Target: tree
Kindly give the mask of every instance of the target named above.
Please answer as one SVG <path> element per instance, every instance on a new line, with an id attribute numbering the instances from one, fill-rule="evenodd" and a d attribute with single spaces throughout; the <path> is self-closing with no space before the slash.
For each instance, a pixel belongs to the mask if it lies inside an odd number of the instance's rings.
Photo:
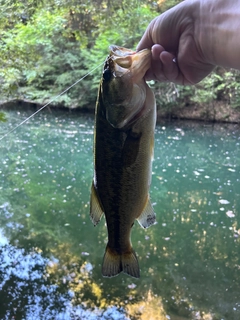
<path id="1" fill-rule="evenodd" d="M 128 1 L 119 2 L 115 1 L 108 2 L 104 1 L 85 1 L 77 2 L 73 0 L 67 2 L 61 1 L 39 2 L 35 8 L 33 0 L 28 3 L 27 12 L 28 19 L 22 21 L 21 14 L 23 8 L 21 4 L 17 5 L 13 1 L 9 1 L 3 5 L 6 13 L 1 22 L 2 27 L 0 46 L 1 51 L 0 58 L 2 62 L 0 70 L 1 94 L 9 99 L 14 98 L 34 101 L 41 104 L 48 102 L 55 96 L 64 90 L 104 60 L 108 52 L 108 45 L 113 43 L 130 47 L 134 47 L 148 22 L 153 18 L 154 14 L 153 8 L 149 5 L 145 5 L 144 2 Z M 72 108 L 89 105 L 94 106 L 96 98 L 98 84 L 100 79 L 100 70 L 87 78 L 70 91 L 55 100 L 55 104 L 61 104 Z M 9 15 L 11 22 L 7 22 L 8 11 L 16 7 L 16 12 Z M 135 21 L 141 17 L 141 26 Z"/>
<path id="2" fill-rule="evenodd" d="M 30 0 L 26 1 L 6 0 L 0 0 L 2 12 L 0 19 L 0 91 L 3 100 L 19 99 L 36 103 L 42 105 L 53 100 L 52 104 L 75 108 L 82 107 L 94 110 L 99 83 L 101 76 L 101 67 L 108 54 L 108 45 L 114 44 L 131 48 L 135 48 L 146 27 L 155 16 L 180 2 L 180 0 L 161 0 L 154 2 L 139 0 L 121 1 L 113 0 L 109 1 L 103 0 L 70 0 L 66 1 L 60 0 Z M 158 108 L 170 114 L 173 107 L 191 105 L 199 106 L 221 100 L 235 108 L 240 107 L 240 99 L 239 72 L 218 68 L 212 75 L 203 80 L 199 85 L 190 87 L 176 86 L 172 84 L 151 82 L 150 85 L 155 93 L 157 100 Z M 55 99 L 59 94 L 93 69 L 95 70 L 70 90 Z"/>

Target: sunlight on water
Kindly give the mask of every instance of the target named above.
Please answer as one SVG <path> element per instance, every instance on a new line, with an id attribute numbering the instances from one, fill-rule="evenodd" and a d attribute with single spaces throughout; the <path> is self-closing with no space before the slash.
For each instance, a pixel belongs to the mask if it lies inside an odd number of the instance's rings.
<path id="1" fill-rule="evenodd" d="M 141 229 L 137 223 L 133 228 L 132 242 L 138 256 L 142 274 L 139 280 L 122 275 L 112 279 L 101 278 L 101 264 L 107 238 L 104 218 L 97 227 L 93 227 L 89 217 L 89 199 L 93 170 L 93 117 L 54 111 L 53 113 L 43 112 L 1 141 L 0 150 L 0 220 L 1 224 L 0 237 L 0 319 L 153 319 L 240 320 L 239 284 L 240 280 L 240 259 L 239 254 L 240 234 L 240 129 L 234 125 L 214 125 L 185 122 L 163 123 L 157 126 L 151 190 L 151 199 L 157 214 L 157 224 L 146 230 Z M 29 116 L 31 112 L 7 111 L 8 122 L 1 124 L 1 135 Z"/>

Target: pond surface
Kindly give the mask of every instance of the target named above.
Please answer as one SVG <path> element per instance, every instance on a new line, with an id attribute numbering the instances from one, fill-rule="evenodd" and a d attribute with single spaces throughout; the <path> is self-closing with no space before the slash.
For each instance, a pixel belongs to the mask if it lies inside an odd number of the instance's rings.
<path id="1" fill-rule="evenodd" d="M 135 279 L 122 274 L 117 277 L 109 279 L 101 277 L 101 264 L 107 237 L 104 217 L 98 226 L 94 227 L 89 218 L 89 193 L 93 172 L 92 163 L 93 117 L 55 111 L 51 113 L 43 111 L 0 142 L 0 319 L 155 319 L 240 320 L 240 131 L 237 125 L 220 125 L 181 123 L 163 123 L 157 126 L 151 192 L 151 197 L 157 216 L 157 224 L 144 231 L 136 222 L 132 231 L 132 242 L 138 256 L 141 269 L 141 279 Z M 7 112 L 7 123 L 0 123 L 0 136 L 31 114 L 30 111 L 12 111 Z"/>

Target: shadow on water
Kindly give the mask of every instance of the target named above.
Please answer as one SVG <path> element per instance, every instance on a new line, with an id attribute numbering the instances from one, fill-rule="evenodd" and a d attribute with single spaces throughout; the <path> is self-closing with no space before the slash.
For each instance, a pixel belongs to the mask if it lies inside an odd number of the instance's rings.
<path id="1" fill-rule="evenodd" d="M 240 260 L 239 256 L 240 232 L 240 132 L 236 125 L 213 125 L 186 123 L 162 123 L 156 128 L 155 155 L 151 191 L 151 196 L 157 216 L 158 223 L 147 230 L 143 230 L 135 223 L 132 234 L 132 243 L 138 255 L 141 268 L 141 276 L 139 280 L 122 275 L 112 279 L 101 278 L 101 263 L 106 241 L 106 229 L 104 218 L 95 229 L 89 218 L 89 193 L 93 171 L 92 164 L 93 118 L 56 111 L 51 114 L 44 111 L 2 141 L 0 147 L 1 162 L 0 169 L 1 178 L 0 185 L 0 319 L 165 319 L 180 320 L 187 319 L 240 320 Z M 12 110 L 7 113 L 7 122 L 1 124 L 1 135 L 27 117 L 29 112 Z"/>

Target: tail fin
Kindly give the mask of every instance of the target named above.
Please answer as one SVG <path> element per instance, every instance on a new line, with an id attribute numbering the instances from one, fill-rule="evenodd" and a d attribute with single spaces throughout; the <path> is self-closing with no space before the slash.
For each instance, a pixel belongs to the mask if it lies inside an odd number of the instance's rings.
<path id="1" fill-rule="evenodd" d="M 111 277 L 116 276 L 121 272 L 123 272 L 133 277 L 138 278 L 140 277 L 140 273 L 138 261 L 135 253 L 133 249 L 131 247 L 131 251 L 126 253 L 122 253 L 121 255 L 113 251 L 107 246 L 103 260 L 102 269 L 102 275 L 105 277 Z"/>

